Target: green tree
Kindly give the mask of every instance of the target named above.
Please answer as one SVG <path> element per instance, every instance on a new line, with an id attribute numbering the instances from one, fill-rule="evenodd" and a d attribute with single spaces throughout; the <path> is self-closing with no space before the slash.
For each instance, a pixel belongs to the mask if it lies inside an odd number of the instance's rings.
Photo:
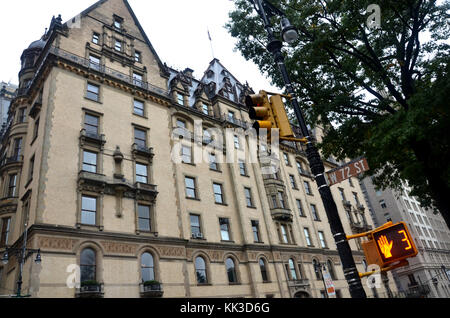
<path id="1" fill-rule="evenodd" d="M 450 228 L 449 209 L 450 205 L 449 98 L 450 94 L 448 34 L 450 30 L 449 19 L 450 3 L 446 1 L 400 0 L 269 0 L 273 5 L 281 9 L 299 31 L 299 40 L 292 45 L 285 45 L 283 52 L 300 103 L 310 123 L 325 127 L 325 138 L 319 146 L 325 158 L 332 154 L 339 159 L 367 156 L 377 187 L 400 189 L 403 180 L 412 188 L 411 194 L 418 197 L 422 204 L 439 210 Z M 251 0 L 235 0 L 235 11 L 230 13 L 230 20 L 226 27 L 234 38 L 238 39 L 236 47 L 245 58 L 256 63 L 263 74 L 267 74 L 275 85 L 282 88 L 284 84 L 271 55 L 267 50 L 267 34 Z M 372 9 L 374 1 L 378 5 L 380 16 Z M 274 25 L 280 21 L 280 17 L 271 17 Z"/>

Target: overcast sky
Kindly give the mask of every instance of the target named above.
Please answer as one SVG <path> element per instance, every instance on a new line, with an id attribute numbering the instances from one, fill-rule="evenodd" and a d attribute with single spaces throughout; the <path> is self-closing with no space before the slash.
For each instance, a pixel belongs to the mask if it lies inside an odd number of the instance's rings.
<path id="1" fill-rule="evenodd" d="M 227 0 L 128 0 L 159 56 L 163 62 L 176 69 L 183 70 L 188 67 L 194 70 L 194 76 L 200 80 L 213 57 L 211 46 L 208 36 L 208 27 L 211 35 L 214 55 L 243 85 L 247 80 L 255 91 L 274 89 L 253 63 L 245 60 L 239 52 L 234 52 L 235 39 L 230 36 L 224 26 L 229 19 L 228 14 L 234 7 L 233 1 Z M 64 22 L 72 18 L 97 1 L 95 0 L 78 0 L 74 1 L 48 0 L 16 0 L 12 1 L 2 1 L 2 8 L 0 12 L 0 26 L 2 42 L 2 49 L 0 61 L 0 80 L 17 84 L 20 67 L 20 56 L 30 43 L 40 38 L 50 23 L 52 16 L 61 14 Z"/>

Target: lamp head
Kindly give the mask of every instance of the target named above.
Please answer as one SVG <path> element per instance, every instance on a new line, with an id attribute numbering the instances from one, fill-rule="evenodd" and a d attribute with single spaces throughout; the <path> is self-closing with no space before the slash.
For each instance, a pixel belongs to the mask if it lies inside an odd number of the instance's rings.
<path id="1" fill-rule="evenodd" d="M 291 44 L 297 40 L 298 40 L 299 36 L 299 35 L 295 27 L 293 26 L 292 25 L 287 17 L 282 17 L 281 22 L 282 36 L 284 41 L 290 44 Z"/>

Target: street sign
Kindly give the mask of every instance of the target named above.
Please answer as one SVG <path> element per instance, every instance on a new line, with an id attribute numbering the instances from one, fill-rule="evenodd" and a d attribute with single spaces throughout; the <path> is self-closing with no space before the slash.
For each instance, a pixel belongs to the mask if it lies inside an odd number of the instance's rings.
<path id="1" fill-rule="evenodd" d="M 403 221 L 392 226 L 380 229 L 373 232 L 373 239 L 381 260 L 383 267 L 390 264 L 403 260 L 407 258 L 415 257 L 418 253 L 417 249 L 406 225 Z"/>
<path id="2" fill-rule="evenodd" d="M 366 158 L 359 158 L 341 167 L 332 170 L 327 172 L 328 181 L 330 186 L 340 183 L 345 180 L 355 177 L 369 170 L 369 166 Z"/>
<path id="3" fill-rule="evenodd" d="M 336 293 L 333 281 L 330 274 L 327 270 L 323 270 L 322 273 L 325 284 L 327 290 L 326 291 L 329 297 L 334 298 L 332 297 L 336 297 Z"/>

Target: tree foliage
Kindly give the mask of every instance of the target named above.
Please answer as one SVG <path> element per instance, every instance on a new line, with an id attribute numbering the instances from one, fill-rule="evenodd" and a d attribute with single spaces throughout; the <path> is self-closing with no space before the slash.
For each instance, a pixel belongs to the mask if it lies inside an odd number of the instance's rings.
<path id="1" fill-rule="evenodd" d="M 370 173 L 377 176 L 374 181 L 381 188 L 400 188 L 402 181 L 407 181 L 423 205 L 438 207 L 448 224 L 450 186 L 449 123 L 449 46 L 448 42 L 450 2 L 446 1 L 404 0 L 400 1 L 377 0 L 381 15 L 380 26 L 373 28 L 369 23 L 375 12 L 367 10 L 374 0 L 268 0 L 282 10 L 299 32 L 301 38 L 293 45 L 285 45 L 283 53 L 300 103 L 311 124 L 326 127 L 326 136 L 320 146 L 325 158 L 331 154 L 340 159 L 366 156 L 372 169 Z M 251 0 L 235 0 L 235 11 L 230 13 L 230 21 L 226 26 L 233 37 L 238 39 L 236 47 L 245 58 L 256 63 L 264 74 L 268 74 L 274 84 L 282 88 L 284 84 L 271 55 L 267 50 L 267 34 Z M 279 23 L 280 17 L 271 17 L 274 26 Z"/>

